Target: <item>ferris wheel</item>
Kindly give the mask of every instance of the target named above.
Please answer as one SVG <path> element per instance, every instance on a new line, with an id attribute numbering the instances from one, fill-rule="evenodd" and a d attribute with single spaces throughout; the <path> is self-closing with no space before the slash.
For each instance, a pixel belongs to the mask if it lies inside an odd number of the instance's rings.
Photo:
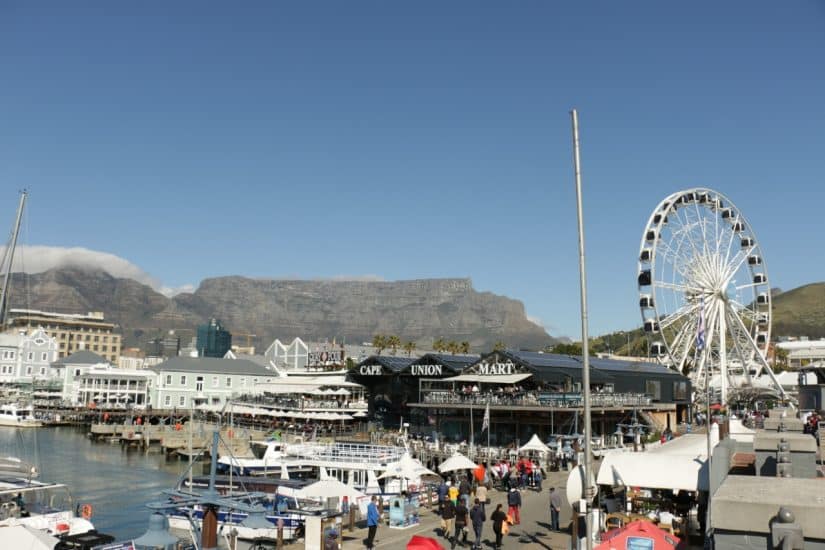
<path id="1" fill-rule="evenodd" d="M 711 189 L 695 188 L 677 192 L 663 199 L 652 212 L 641 239 L 638 278 L 640 310 L 651 354 L 680 372 L 687 373 L 700 399 L 708 394 L 708 386 L 725 404 L 732 389 L 767 384 L 781 396 L 785 395 L 765 358 L 771 333 L 771 292 L 765 260 L 753 230 L 740 210 L 724 195 Z"/>

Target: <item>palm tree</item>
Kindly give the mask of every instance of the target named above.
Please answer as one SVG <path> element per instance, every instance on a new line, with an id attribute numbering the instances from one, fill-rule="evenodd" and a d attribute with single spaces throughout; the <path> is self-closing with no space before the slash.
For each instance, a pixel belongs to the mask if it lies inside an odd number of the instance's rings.
<path id="1" fill-rule="evenodd" d="M 460 345 L 460 352 L 463 354 L 469 354 L 470 350 L 470 343 L 467 341 L 462 341 Z"/>
<path id="2" fill-rule="evenodd" d="M 505 343 L 499 340 L 495 343 L 493 347 L 493 351 L 502 351 L 506 349 L 506 347 Z"/>
<path id="3" fill-rule="evenodd" d="M 398 349 L 401 345 L 401 341 L 399 337 L 395 335 L 391 335 L 386 338 L 386 343 L 387 347 L 391 349 L 394 356 Z"/>
<path id="4" fill-rule="evenodd" d="M 387 340 L 386 336 L 379 334 L 375 334 L 372 341 L 372 345 L 377 351 L 377 355 L 381 355 L 382 351 L 387 347 Z"/>
<path id="5" fill-rule="evenodd" d="M 403 348 L 406 353 L 407 353 L 408 357 L 411 357 L 412 352 L 415 351 L 416 347 L 416 343 L 412 341 L 408 341 L 403 344 Z"/>
<path id="6" fill-rule="evenodd" d="M 459 344 L 455 341 L 452 340 L 447 343 L 446 348 L 451 354 L 455 355 L 459 350 Z"/>
<path id="7" fill-rule="evenodd" d="M 432 345 L 434 351 L 438 352 L 439 353 L 443 352 L 446 348 L 446 343 L 443 338 L 440 337 L 434 341 Z"/>

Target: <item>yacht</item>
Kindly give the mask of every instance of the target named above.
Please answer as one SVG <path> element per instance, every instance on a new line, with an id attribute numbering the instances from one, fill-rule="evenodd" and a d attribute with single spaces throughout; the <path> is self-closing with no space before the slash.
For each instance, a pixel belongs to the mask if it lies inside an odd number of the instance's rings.
<path id="1" fill-rule="evenodd" d="M 94 527 L 90 520 L 93 512 L 90 504 L 80 505 L 74 502 L 66 485 L 35 480 L 38 475 L 36 468 L 15 457 L 0 458 L 0 527 L 15 525 L 23 525 L 33 529 L 46 532 L 54 536 L 77 535 L 93 531 Z"/>
<path id="2" fill-rule="evenodd" d="M 0 426 L 5 426 L 22 428 L 31 427 L 39 427 L 43 426 L 43 422 L 35 417 L 33 406 L 29 405 L 22 406 L 15 403 L 7 403 L 0 406 Z"/>

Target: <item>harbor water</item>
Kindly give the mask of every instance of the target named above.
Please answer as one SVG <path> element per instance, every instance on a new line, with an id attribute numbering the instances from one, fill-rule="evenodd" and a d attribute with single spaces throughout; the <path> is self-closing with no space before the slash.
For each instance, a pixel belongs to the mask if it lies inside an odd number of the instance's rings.
<path id="1" fill-rule="evenodd" d="M 138 450 L 124 450 L 119 445 L 106 442 L 93 442 L 87 438 L 85 428 L 62 426 L 49 428 L 21 429 L 0 427 L 0 456 L 15 456 L 37 465 L 42 480 L 67 484 L 76 503 L 91 504 L 93 508 L 92 521 L 98 531 L 113 535 L 118 540 L 127 540 L 140 536 L 146 531 L 150 512 L 145 503 L 162 500 L 161 491 L 173 488 L 180 476 L 186 472 L 188 465 L 186 460 L 167 460 L 161 453 L 155 452 L 148 454 Z M 196 465 L 195 474 L 201 473 L 202 469 Z"/>

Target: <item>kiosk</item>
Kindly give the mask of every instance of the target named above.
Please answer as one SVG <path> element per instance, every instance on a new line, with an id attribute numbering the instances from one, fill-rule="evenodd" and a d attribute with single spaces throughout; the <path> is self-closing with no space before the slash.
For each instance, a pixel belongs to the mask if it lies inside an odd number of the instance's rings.
<path id="1" fill-rule="evenodd" d="M 419 501 L 418 496 L 405 497 L 401 496 L 398 496 L 389 498 L 389 528 L 404 529 L 419 523 Z"/>

